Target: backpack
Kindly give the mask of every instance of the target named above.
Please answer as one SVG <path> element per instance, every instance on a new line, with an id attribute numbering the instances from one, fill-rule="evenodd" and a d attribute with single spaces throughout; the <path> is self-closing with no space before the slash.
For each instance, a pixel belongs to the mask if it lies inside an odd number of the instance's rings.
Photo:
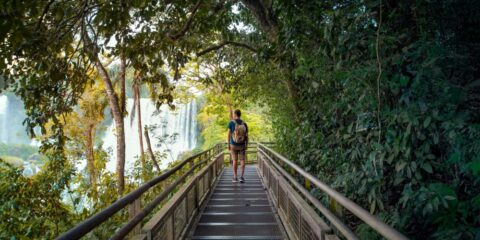
<path id="1" fill-rule="evenodd" d="M 235 121 L 234 120 L 235 126 L 235 131 L 234 129 L 233 139 L 235 143 L 245 143 L 247 138 L 247 130 L 245 125 L 243 121 L 239 124 Z"/>

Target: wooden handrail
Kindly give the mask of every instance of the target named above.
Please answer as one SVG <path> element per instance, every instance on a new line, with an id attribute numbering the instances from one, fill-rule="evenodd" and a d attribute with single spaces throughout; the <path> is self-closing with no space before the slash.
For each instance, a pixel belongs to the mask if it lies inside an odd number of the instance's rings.
<path id="1" fill-rule="evenodd" d="M 393 228 L 381 221 L 376 217 L 346 197 L 301 168 L 297 165 L 278 153 L 263 144 L 258 143 L 259 150 L 263 150 L 264 153 L 268 153 L 272 155 L 275 159 L 289 166 L 306 179 L 307 179 L 319 189 L 325 193 L 331 198 L 338 202 L 342 206 L 348 210 L 354 215 L 360 219 L 383 236 L 388 239 L 399 240 L 407 240 L 408 238 Z M 335 223 L 336 222 L 331 222 L 336 228 L 341 228 L 342 226 Z"/>
<path id="2" fill-rule="evenodd" d="M 135 190 L 129 193 L 115 202 L 111 205 L 100 212 L 94 215 L 58 237 L 55 239 L 64 240 L 79 239 L 101 224 L 107 220 L 113 215 L 122 209 L 126 207 L 140 197 L 148 190 L 177 172 L 184 167 L 187 163 L 194 162 L 194 160 L 203 155 L 211 157 L 222 150 L 222 145 L 218 144 L 213 147 L 200 153 L 194 155 L 182 161 L 177 165 L 158 176 L 149 181 L 141 186 Z M 189 174 L 194 171 L 188 171 Z M 212 155 L 211 152 L 215 152 Z"/>

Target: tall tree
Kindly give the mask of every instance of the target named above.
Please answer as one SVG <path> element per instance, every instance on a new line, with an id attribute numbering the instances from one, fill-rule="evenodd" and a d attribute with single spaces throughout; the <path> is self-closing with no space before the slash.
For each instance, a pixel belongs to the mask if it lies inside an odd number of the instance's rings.
<path id="1" fill-rule="evenodd" d="M 142 119 L 141 110 L 141 93 L 140 95 L 141 78 L 140 73 L 136 72 L 134 78 L 132 85 L 133 101 L 132 111 L 131 116 L 131 125 L 132 125 L 136 114 L 137 122 L 137 128 L 139 140 L 140 154 L 140 159 L 141 163 L 143 180 L 147 181 L 146 167 L 146 163 L 144 154 L 143 135 Z"/>
<path id="2" fill-rule="evenodd" d="M 85 19 L 82 25 L 82 34 L 86 50 L 90 59 L 93 63 L 104 82 L 110 108 L 115 124 L 115 128 L 117 144 L 116 149 L 117 167 L 117 176 L 118 192 L 119 196 L 123 195 L 125 182 L 124 178 L 125 158 L 125 145 L 124 122 L 124 104 L 115 91 L 113 83 L 109 74 L 103 64 L 99 55 L 99 46 L 91 40 L 90 34 L 95 35 L 93 29 L 89 29 L 93 32 L 89 33 L 87 26 L 87 20 Z M 121 63 L 121 68 L 119 76 L 119 81 L 122 87 L 122 92 L 124 92 L 125 76 L 125 60 L 122 56 Z"/>

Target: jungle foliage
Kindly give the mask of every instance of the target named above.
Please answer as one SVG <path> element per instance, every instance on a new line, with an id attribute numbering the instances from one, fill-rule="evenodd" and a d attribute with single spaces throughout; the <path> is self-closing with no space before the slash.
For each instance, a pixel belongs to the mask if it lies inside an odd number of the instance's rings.
<path id="1" fill-rule="evenodd" d="M 478 1 L 353 1 L 246 1 L 246 11 L 258 8 L 264 18 L 251 19 L 250 25 L 266 33 L 256 60 L 244 61 L 245 79 L 237 86 L 250 98 L 266 103 L 269 107 L 276 139 L 282 152 L 318 177 L 413 239 L 473 239 L 480 230 L 480 64 L 479 27 L 480 5 Z M 376 237 L 362 224 L 356 231 L 368 240 Z"/>
<path id="2" fill-rule="evenodd" d="M 37 156 L 38 148 L 33 146 L 26 145 L 20 144 L 10 144 L 0 143 L 0 156 L 12 156 L 21 158 L 22 160 L 26 160 L 33 159 L 37 160 Z"/>

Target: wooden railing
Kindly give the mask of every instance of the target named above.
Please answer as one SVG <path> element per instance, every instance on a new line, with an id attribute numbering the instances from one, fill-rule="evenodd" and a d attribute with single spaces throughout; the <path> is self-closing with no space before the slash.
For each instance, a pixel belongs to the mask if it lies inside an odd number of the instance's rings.
<path id="1" fill-rule="evenodd" d="M 111 234 L 114 236 L 110 239 L 124 239 L 129 233 L 136 238 L 162 233 L 156 230 L 166 229 L 166 235 L 175 237 L 167 239 L 175 239 L 187 224 L 187 221 L 197 209 L 198 205 L 203 201 L 213 182 L 215 180 L 224 164 L 223 144 L 219 144 L 211 148 L 188 158 L 184 160 L 172 168 L 153 179 L 121 198 L 105 209 L 89 218 L 58 237 L 57 239 L 68 240 L 81 238 L 121 210 L 129 207 L 130 220 L 116 232 Z M 172 204 L 176 207 L 169 207 L 170 211 L 165 212 L 163 215 L 156 214 L 152 219 L 160 219 L 159 223 L 152 227 L 151 220 L 142 228 L 141 223 L 156 207 L 161 205 L 180 186 L 180 190 L 171 199 L 166 205 Z M 145 204 L 142 209 L 141 197 L 144 193 L 173 176 L 181 174 L 157 196 L 150 202 Z M 186 187 L 182 187 L 186 180 Z"/>
<path id="2" fill-rule="evenodd" d="M 360 219 L 381 235 L 388 239 L 401 240 L 407 239 L 406 237 L 371 214 L 309 173 L 270 148 L 263 144 L 258 144 L 258 163 L 262 178 L 269 191 L 270 195 L 289 236 L 290 239 L 338 239 L 337 235 L 342 238 L 351 239 L 358 239 L 351 229 L 334 214 L 330 209 L 326 207 L 314 196 L 310 192 L 307 188 L 316 187 L 330 198 L 330 200 L 348 210 L 355 216 Z M 305 186 L 299 183 L 296 177 L 300 177 L 305 179 Z"/>

